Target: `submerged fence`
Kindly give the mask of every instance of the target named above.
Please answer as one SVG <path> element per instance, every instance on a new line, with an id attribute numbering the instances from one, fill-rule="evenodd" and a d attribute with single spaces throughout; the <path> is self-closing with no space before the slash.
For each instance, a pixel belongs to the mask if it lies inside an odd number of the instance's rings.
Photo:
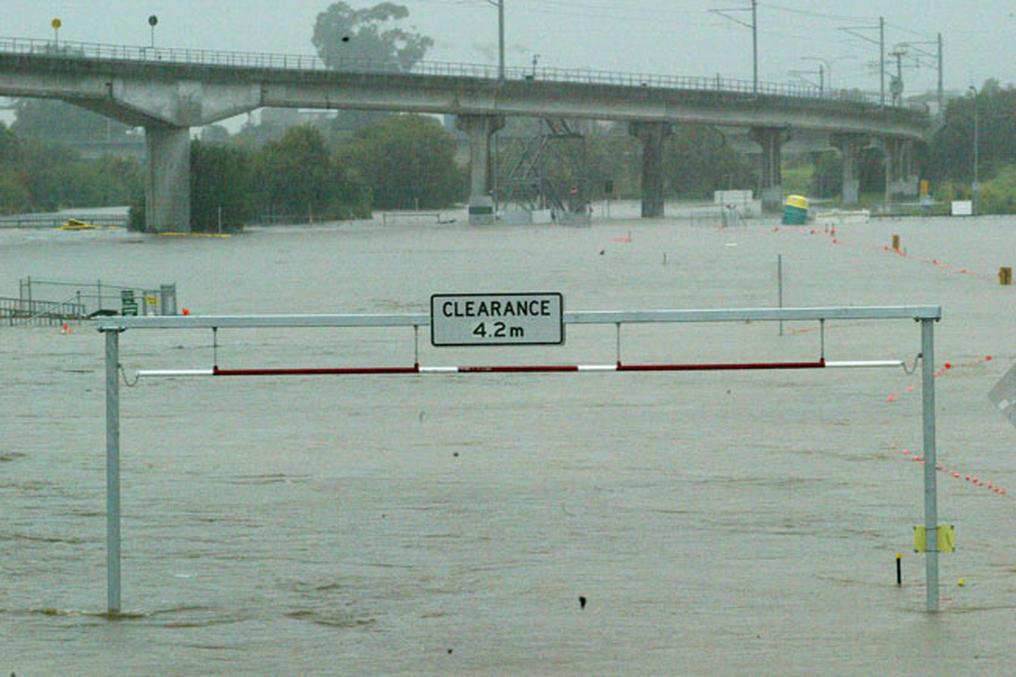
<path id="1" fill-rule="evenodd" d="M 22 325 L 54 325 L 69 321 L 76 321 L 86 318 L 85 306 L 81 303 L 70 301 L 37 301 L 6 297 L 0 297 L 0 324 L 5 324 L 9 326 Z"/>
<path id="2" fill-rule="evenodd" d="M 41 279 L 29 276 L 19 280 L 19 297 L 0 297 L 0 324 L 11 326 L 20 325 L 57 324 L 70 321 L 77 321 L 103 315 L 136 314 L 145 315 L 175 315 L 177 311 L 176 287 L 175 283 L 157 286 L 114 284 L 100 280 L 85 282 Z"/>

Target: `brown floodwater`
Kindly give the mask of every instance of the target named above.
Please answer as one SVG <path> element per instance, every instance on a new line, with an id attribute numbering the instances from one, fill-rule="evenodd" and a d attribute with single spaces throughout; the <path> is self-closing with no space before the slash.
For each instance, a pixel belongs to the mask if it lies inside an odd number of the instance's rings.
<path id="1" fill-rule="evenodd" d="M 0 674 L 399 674 L 978 675 L 1010 673 L 1016 614 L 1016 432 L 986 396 L 1016 359 L 1016 288 L 997 284 L 997 267 L 1016 264 L 1016 218 L 882 220 L 840 228 L 835 236 L 767 225 L 721 231 L 678 220 L 598 222 L 592 228 L 338 225 L 250 231 L 228 239 L 162 238 L 117 232 L 0 231 L 0 296 L 16 296 L 19 277 L 178 285 L 179 304 L 196 314 L 426 312 L 431 293 L 561 291 L 567 311 L 768 306 L 776 304 L 776 258 L 782 254 L 786 306 L 941 304 L 945 316 L 936 328 L 940 517 L 956 527 L 958 551 L 941 557 L 942 613 L 925 614 L 924 559 L 912 551 L 912 527 L 923 522 L 921 439 L 919 378 L 898 369 L 720 373 L 514 374 L 145 380 L 122 391 L 123 618 L 111 622 L 105 610 L 105 470 L 103 338 L 91 327 L 0 327 Z M 411 330 L 220 330 L 217 361 L 229 367 L 406 365 L 414 360 Z M 624 328 L 621 354 L 628 361 L 813 360 L 819 353 L 815 324 L 735 323 Z M 613 362 L 614 328 L 570 326 L 565 346 L 505 349 L 419 348 L 422 364 Z M 825 356 L 834 360 L 913 359 L 920 347 L 917 323 L 901 322 L 828 323 Z M 210 367 L 213 359 L 211 332 L 137 331 L 120 336 L 124 371 Z M 898 233 L 908 257 L 883 251 Z M 903 553 L 903 587 L 895 586 L 895 553 Z M 965 479 L 966 474 L 1010 491 L 1005 495 Z"/>

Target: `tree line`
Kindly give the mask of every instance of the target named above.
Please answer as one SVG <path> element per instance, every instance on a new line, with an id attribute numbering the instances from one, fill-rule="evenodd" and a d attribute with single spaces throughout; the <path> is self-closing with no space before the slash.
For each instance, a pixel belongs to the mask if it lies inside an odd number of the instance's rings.
<path id="1" fill-rule="evenodd" d="M 64 144 L 32 137 L 21 137 L 0 122 L 0 213 L 6 214 L 50 211 L 69 206 L 125 205 L 142 182 L 143 173 L 139 162 L 133 159 L 109 156 L 93 161 L 85 161 L 78 152 Z"/>
<path id="2" fill-rule="evenodd" d="M 285 128 L 277 138 L 260 138 L 256 126 L 232 137 L 217 130 L 206 136 L 213 140 L 193 140 L 191 148 L 191 228 L 196 231 L 214 231 L 220 228 L 235 229 L 252 222 L 305 222 L 370 218 L 371 209 L 433 209 L 446 207 L 465 198 L 465 171 L 454 163 L 455 142 L 434 117 L 413 115 L 392 115 L 376 121 L 346 137 L 324 131 L 311 123 Z M 144 191 L 137 192 L 131 205 L 131 227 L 144 228 Z"/>

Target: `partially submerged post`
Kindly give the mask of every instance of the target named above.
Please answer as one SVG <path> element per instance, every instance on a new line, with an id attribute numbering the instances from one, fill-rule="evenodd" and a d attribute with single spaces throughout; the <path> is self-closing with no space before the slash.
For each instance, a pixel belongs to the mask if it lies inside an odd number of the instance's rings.
<path id="1" fill-rule="evenodd" d="M 106 487 L 107 499 L 106 503 L 107 525 L 107 609 L 110 614 L 120 613 L 121 608 L 120 559 L 120 490 L 119 467 L 120 430 L 119 421 L 119 351 L 118 342 L 121 329 L 102 329 L 105 335 L 106 387 Z"/>

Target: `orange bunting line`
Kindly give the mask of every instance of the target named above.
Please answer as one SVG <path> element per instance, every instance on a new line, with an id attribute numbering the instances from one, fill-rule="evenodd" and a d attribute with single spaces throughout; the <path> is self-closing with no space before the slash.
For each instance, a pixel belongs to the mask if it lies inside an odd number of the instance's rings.
<path id="1" fill-rule="evenodd" d="M 1008 489 L 996 483 L 990 482 L 969 474 L 962 474 L 958 471 L 950 469 L 941 464 L 936 464 L 935 469 L 945 475 L 954 479 L 961 480 L 979 488 L 983 488 L 997 495 L 1003 496 L 1008 495 Z M 922 465 L 924 464 L 924 460 L 922 456 L 911 452 L 907 449 L 902 449 L 901 453 L 905 458 Z M 895 444 L 891 443 L 889 447 L 894 448 Z"/>

